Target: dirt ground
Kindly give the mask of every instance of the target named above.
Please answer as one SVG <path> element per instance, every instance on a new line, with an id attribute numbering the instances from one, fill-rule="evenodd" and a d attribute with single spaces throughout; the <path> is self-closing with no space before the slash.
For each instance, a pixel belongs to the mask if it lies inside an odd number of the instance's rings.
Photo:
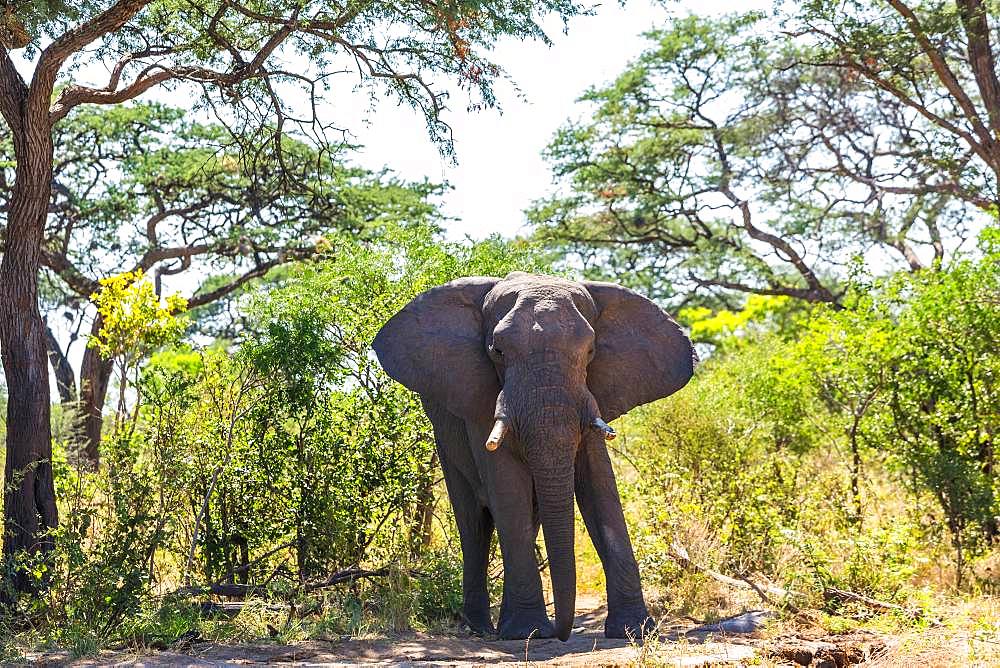
<path id="1" fill-rule="evenodd" d="M 497 664 L 543 666 L 702 666 L 749 665 L 780 666 L 809 665 L 822 668 L 840 668 L 875 659 L 886 651 L 884 642 L 874 637 L 846 638 L 841 641 L 820 638 L 762 639 L 756 629 L 766 620 L 766 613 L 751 613 L 724 625 L 669 629 L 659 640 L 641 647 L 626 641 L 604 639 L 602 629 L 606 609 L 595 600 L 581 599 L 577 621 L 579 627 L 566 643 L 553 639 L 525 641 L 496 641 L 467 636 L 445 637 L 414 633 L 390 639 L 345 639 L 333 641 L 305 641 L 287 645 L 271 644 L 242 645 L 198 643 L 182 648 L 147 653 L 125 652 L 106 652 L 94 657 L 72 661 L 65 655 L 43 654 L 28 658 L 38 665 L 86 667 L 99 666 L 199 667 L 240 665 L 351 666 L 366 665 L 389 666 L 481 666 Z"/>
<path id="2" fill-rule="evenodd" d="M 64 655 L 44 655 L 33 657 L 40 665 L 66 665 L 80 668 L 94 666 L 193 666 L 263 665 L 286 664 L 301 666 L 482 666 L 496 664 L 562 666 L 627 666 L 639 663 L 642 648 L 623 640 L 608 640 L 603 633 L 605 609 L 596 602 L 583 599 L 577 618 L 578 627 L 566 643 L 554 639 L 538 640 L 490 640 L 469 636 L 445 637 L 414 633 L 391 639 L 320 641 L 304 641 L 288 645 L 270 644 L 238 645 L 198 643 L 179 650 L 153 652 L 145 655 L 125 652 L 107 652 L 95 657 L 69 662 Z M 674 639 L 663 643 L 659 654 L 669 653 L 671 662 L 679 666 L 738 665 L 754 656 L 754 651 L 750 646 L 713 638 L 707 633 L 698 632 L 686 638 L 675 632 Z"/>

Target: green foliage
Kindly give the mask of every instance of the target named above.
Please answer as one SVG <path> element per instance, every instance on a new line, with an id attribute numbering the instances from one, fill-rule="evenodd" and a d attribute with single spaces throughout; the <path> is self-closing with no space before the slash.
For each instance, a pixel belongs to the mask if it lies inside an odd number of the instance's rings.
<path id="1" fill-rule="evenodd" d="M 679 16 L 647 34 L 648 48 L 610 84 L 592 88 L 582 96 L 585 120 L 567 123 L 545 151 L 560 186 L 553 195 L 536 203 L 529 214 L 538 235 L 592 274 L 626 282 L 661 300 L 689 304 L 695 291 L 705 299 L 734 301 L 733 292 L 786 296 L 811 302 L 840 303 L 852 262 L 860 258 L 880 271 L 929 267 L 956 252 L 995 208 L 996 175 L 986 149 L 968 147 L 970 133 L 948 129 L 973 124 L 941 84 L 902 17 L 885 3 L 852 2 L 846 7 L 816 3 L 778 5 L 771 17 L 755 11 L 718 17 Z M 973 87 L 961 26 L 949 4 L 921 4 L 917 12 L 934 27 L 930 39 L 954 67 L 963 86 Z M 897 83 L 905 101 L 889 91 Z"/>
<path id="2" fill-rule="evenodd" d="M 915 602 L 914 585 L 930 577 L 929 564 L 945 563 L 951 547 L 957 589 L 967 588 L 969 563 L 996 546 L 1000 508 L 993 445 L 999 426 L 997 333 L 1000 329 L 1000 257 L 996 231 L 990 227 L 982 234 L 979 253 L 940 268 L 879 279 L 858 279 L 842 310 L 824 306 L 782 312 L 787 301 L 751 297 L 742 311 L 683 310 L 696 338 L 715 347 L 688 387 L 676 395 L 628 416 L 622 430 L 630 436 L 621 455 L 637 473 L 624 488 L 629 499 L 642 508 L 636 540 L 645 572 L 687 606 L 692 592 L 707 586 L 685 572 L 676 558 L 679 544 L 697 565 L 742 577 L 778 579 L 837 613 L 844 603 L 820 595 L 830 586 L 884 599 Z"/>
<path id="3" fill-rule="evenodd" d="M 769 339 L 743 351 L 707 361 L 689 387 L 671 399 L 648 408 L 627 420 L 635 422 L 636 445 L 626 451 L 639 472 L 634 493 L 655 510 L 648 529 L 659 545 L 652 553 L 668 548 L 675 539 L 683 545 L 689 542 L 686 532 L 704 530 L 723 551 L 697 555 L 711 560 L 711 566 L 737 572 L 771 571 L 778 558 L 783 528 L 795 525 L 802 511 L 798 483 L 806 465 L 801 456 L 814 448 L 822 435 L 804 418 L 823 409 L 792 380 L 768 364 L 779 342 Z M 697 518 L 698 528 L 687 525 L 687 518 Z"/>
<path id="4" fill-rule="evenodd" d="M 105 440 L 102 470 L 75 469 L 72 457 L 61 455 L 56 471 L 63 521 L 57 535 L 56 571 L 50 596 L 34 602 L 29 614 L 53 624 L 53 640 L 92 651 L 113 639 L 138 638 L 145 642 L 171 642 L 194 629 L 208 633 L 208 625 L 173 591 L 181 584 L 246 586 L 258 596 L 297 601 L 308 610 L 327 601 L 352 613 L 324 620 L 325 628 L 355 633 L 375 624 L 391 630 L 455 623 L 461 604 L 461 570 L 455 542 L 442 542 L 441 528 L 430 523 L 443 492 L 435 462 L 432 433 L 415 396 L 385 376 L 368 347 L 385 319 L 422 290 L 459 276 L 545 269 L 544 261 L 532 246 L 493 239 L 477 244 L 439 243 L 432 227 L 389 228 L 376 242 L 336 236 L 325 242 L 325 256 L 291 270 L 282 284 L 255 293 L 248 311 L 249 325 L 237 347 L 197 350 L 185 345 L 153 352 L 137 380 L 138 402 L 123 427 Z M 110 283 L 103 306 L 128 304 L 129 308 L 108 310 L 109 334 L 100 341 L 114 351 L 163 343 L 162 337 L 135 336 L 162 307 L 148 301 L 151 293 L 124 278 Z M 352 568 L 387 569 L 388 574 L 337 594 L 324 594 L 323 581 L 331 574 Z"/>
<path id="5" fill-rule="evenodd" d="M 854 592 L 861 592 L 888 600 L 906 600 L 916 574 L 916 563 L 921 550 L 921 531 L 913 522 L 896 521 L 875 527 L 868 531 L 850 534 L 811 536 L 800 533 L 789 534 L 788 538 L 799 553 L 807 571 L 802 580 L 821 590 L 827 586 Z M 836 612 L 836 607 L 828 600 L 826 606 Z"/>
<path id="6" fill-rule="evenodd" d="M 618 460 L 636 471 L 621 487 L 633 510 L 633 536 L 646 582 L 665 597 L 671 610 L 712 618 L 730 613 L 725 603 L 734 594 L 712 590 L 719 584 L 689 570 L 679 557 L 685 555 L 698 567 L 757 582 L 777 582 L 797 594 L 788 601 L 797 606 L 824 605 L 822 592 L 831 586 L 886 600 L 907 600 L 928 533 L 904 500 L 866 498 L 864 522 L 858 522 L 851 482 L 853 471 L 847 443 L 846 419 L 818 393 L 813 372 L 796 354 L 797 343 L 770 333 L 759 333 L 718 347 L 685 390 L 626 418 L 621 430 L 629 436 Z M 870 456 L 863 491 L 891 483 L 879 459 Z M 753 596 L 741 605 L 758 605 Z"/>
<path id="7" fill-rule="evenodd" d="M 101 321 L 101 328 L 88 344 L 99 349 L 102 356 L 108 359 L 123 356 L 133 359 L 140 358 L 156 348 L 176 340 L 184 330 L 185 322 L 175 316 L 186 309 L 187 301 L 178 295 L 167 295 L 164 305 L 154 290 L 152 283 L 145 279 L 140 269 L 100 280 L 101 290 L 91 295 Z"/>
<path id="8" fill-rule="evenodd" d="M 419 618 L 432 623 L 458 619 L 461 612 L 463 600 L 461 555 L 449 550 L 434 550 L 425 555 L 422 568 L 423 572 L 417 577 L 415 605 Z"/>
<path id="9" fill-rule="evenodd" d="M 962 551 L 976 552 L 996 539 L 1000 530 L 995 521 L 999 511 L 994 440 L 1000 425 L 1000 396 L 995 387 L 1000 368 L 996 333 L 1000 327 L 1000 262 L 995 229 L 987 229 L 982 238 L 980 259 L 962 259 L 941 271 L 901 275 L 860 289 L 853 297 L 852 307 L 846 311 L 820 313 L 800 347 L 804 358 L 811 363 L 828 400 L 854 412 L 857 426 L 868 445 L 885 453 L 897 467 L 904 483 L 936 497 L 955 548 L 960 587 L 965 556 Z"/>
<path id="10" fill-rule="evenodd" d="M 86 318 L 87 299 L 103 279 L 120 273 L 123 267 L 138 267 L 157 285 L 184 272 L 201 282 L 193 292 L 192 326 L 203 334 L 232 337 L 240 317 L 234 302 L 257 281 L 281 281 L 280 264 L 315 254 L 317 239 L 333 231 L 368 238 L 378 236 L 385 226 L 434 223 L 440 218 L 434 200 L 444 189 L 433 183 L 403 181 L 387 169 L 371 171 L 349 163 L 353 145 L 324 150 L 316 141 L 300 136 L 237 138 L 219 122 L 196 121 L 185 109 L 153 103 L 135 103 L 110 107 L 79 107 L 56 125 L 53 201 L 45 235 L 52 274 L 46 273 L 42 292 L 43 310 L 65 317 Z M 11 135 L 0 126 L 0 202 L 9 202 L 13 194 L 15 160 Z"/>
<path id="11" fill-rule="evenodd" d="M 451 130 L 439 116 L 444 108 L 441 78 L 451 79 L 468 95 L 470 107 L 494 105 L 492 84 L 503 73 L 488 57 L 489 50 L 504 38 L 548 40 L 538 21 L 550 13 L 565 20 L 584 10 L 571 0 L 501 2 L 497 0 L 419 4 L 362 1 L 345 4 L 322 3 L 305 6 L 292 0 L 274 0 L 235 7 L 209 0 L 194 3 L 160 0 L 141 4 L 136 11 L 121 16 L 122 28 L 102 25 L 86 58 L 111 70 L 120 61 L 125 68 L 121 90 L 153 62 L 172 75 L 162 86 L 188 92 L 216 110 L 223 106 L 232 110 L 234 134 L 246 137 L 258 131 L 262 115 L 311 132 L 320 119 L 282 108 L 282 98 L 297 97 L 319 107 L 330 86 L 329 75 L 343 73 L 343 63 L 356 63 L 361 86 L 373 101 L 386 93 L 424 113 L 432 137 L 450 151 Z M 26 36 L 16 46 L 27 46 L 22 59 L 31 64 L 41 47 L 78 23 L 92 21 L 107 7 L 93 2 L 69 4 L 53 0 L 10 3 L 5 19 Z M 316 66 L 292 73 L 282 63 L 302 58 Z M 202 73 L 202 86 L 183 87 L 191 67 Z M 71 83 L 73 68 L 68 68 L 57 83 Z M 154 56 L 148 53 L 151 42 L 159 45 Z M 0 39 L 6 39 L 8 31 L 0 30 Z"/>
<path id="12" fill-rule="evenodd" d="M 159 557 L 177 543 L 175 519 L 185 512 L 184 453 L 165 438 L 148 443 L 131 437 L 126 430 L 119 430 L 105 441 L 103 468 L 98 472 L 74 464 L 65 446 L 57 447 L 55 467 L 57 495 L 62 504 L 61 523 L 55 533 L 56 549 L 46 597 L 21 602 L 21 613 L 49 630 L 52 641 L 69 646 L 75 654 L 93 653 L 111 638 L 128 637 L 155 615 L 154 587 L 158 579 Z M 168 413 L 157 416 L 164 424 L 179 421 L 186 407 L 182 404 L 160 407 Z"/>

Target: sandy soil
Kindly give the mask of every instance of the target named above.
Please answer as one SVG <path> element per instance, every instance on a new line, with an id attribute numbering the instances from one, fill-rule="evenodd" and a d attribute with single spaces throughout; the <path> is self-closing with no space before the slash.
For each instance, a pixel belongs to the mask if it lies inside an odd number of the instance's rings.
<path id="1" fill-rule="evenodd" d="M 495 664 L 545 666 L 628 666 L 657 665 L 694 667 L 757 664 L 763 659 L 765 665 L 808 665 L 838 668 L 872 657 L 858 654 L 849 658 L 830 643 L 797 641 L 783 654 L 772 651 L 773 640 L 764 641 L 754 638 L 753 628 L 763 619 L 762 615 L 749 615 L 724 628 L 714 627 L 674 628 L 657 642 L 642 648 L 626 642 L 603 638 L 604 607 L 596 599 L 580 598 L 577 622 L 579 627 L 566 644 L 557 640 L 507 641 L 487 640 L 469 636 L 444 637 L 413 633 L 390 639 L 346 639 L 335 641 L 305 641 L 288 645 L 270 644 L 239 645 L 210 643 L 197 643 L 185 648 L 140 654 L 125 652 L 105 652 L 98 656 L 72 661 L 64 654 L 47 654 L 30 657 L 37 664 L 83 667 L 102 666 L 198 667 L 240 665 L 350 666 L 365 665 L 392 666 L 482 666 Z"/>

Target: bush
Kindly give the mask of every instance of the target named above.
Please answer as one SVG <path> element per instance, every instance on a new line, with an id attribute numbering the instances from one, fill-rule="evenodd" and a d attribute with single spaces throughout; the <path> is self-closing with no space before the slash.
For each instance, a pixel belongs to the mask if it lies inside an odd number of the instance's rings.
<path id="1" fill-rule="evenodd" d="M 438 624 L 455 620 L 461 599 L 460 558 L 431 523 L 442 488 L 436 466 L 432 433 L 415 396 L 384 375 L 368 346 L 380 326 L 419 291 L 463 275 L 544 269 L 544 263 L 530 247 L 490 240 L 479 244 L 441 244 L 428 229 L 389 230 L 378 242 L 331 238 L 326 255 L 284 273 L 281 282 L 253 295 L 248 311 L 248 327 L 234 348 L 173 346 L 154 353 L 133 382 L 138 402 L 123 412 L 104 442 L 104 466 L 99 472 L 74 467 L 63 446 L 57 471 L 63 523 L 57 537 L 57 573 L 49 596 L 21 612 L 48 623 L 57 638 L 94 649 L 110 639 L 135 638 L 149 642 L 169 642 L 196 627 L 180 587 L 242 587 L 245 595 L 286 599 L 309 610 L 311 597 L 343 607 L 338 619 L 352 629 L 375 622 L 397 631 L 413 623 Z M 330 574 L 353 568 L 388 569 L 389 576 L 347 583 L 348 593 L 332 595 L 321 584 Z"/>
<path id="2" fill-rule="evenodd" d="M 462 566 L 461 555 L 452 550 L 444 549 L 434 549 L 425 554 L 421 566 L 421 570 L 416 579 L 416 610 L 419 618 L 430 623 L 452 623 L 460 619 L 463 599 L 462 580 Z"/>
<path id="3" fill-rule="evenodd" d="M 956 586 L 961 588 L 967 562 L 997 543 L 999 509 L 993 440 L 1000 429 L 1000 394 L 995 390 L 1000 367 L 995 331 L 1000 331 L 1000 235 L 987 229 L 980 258 L 959 260 L 950 266 L 855 284 L 845 309 L 822 307 L 792 311 L 782 301 L 750 299 L 746 311 L 734 313 L 691 309 L 683 314 L 701 341 L 714 347 L 687 389 L 625 418 L 629 437 L 619 457 L 636 471 L 623 485 L 635 518 L 637 550 L 649 579 L 676 593 L 682 606 L 691 603 L 690 589 L 705 590 L 706 582 L 685 571 L 674 543 L 686 549 L 695 564 L 737 576 L 765 577 L 812 595 L 815 604 L 826 587 L 845 589 L 888 600 L 907 600 L 930 564 L 939 562 L 943 540 L 953 547 Z"/>
<path id="4" fill-rule="evenodd" d="M 696 560 L 703 565 L 734 572 L 771 571 L 779 558 L 784 528 L 797 524 L 802 506 L 801 476 L 807 465 L 801 455 L 814 447 L 815 433 L 789 415 L 807 410 L 803 396 L 785 398 L 790 405 L 784 405 L 767 362 L 774 347 L 763 343 L 724 357 L 711 359 L 702 365 L 689 387 L 668 400 L 645 408 L 628 418 L 627 454 L 638 472 L 627 494 L 640 499 L 653 513 L 641 518 L 662 550 L 670 550 L 674 540 L 692 550 L 692 543 L 701 543 Z"/>
<path id="5" fill-rule="evenodd" d="M 958 260 L 948 267 L 897 276 L 857 287 L 851 297 L 849 310 L 818 312 L 798 350 L 799 360 L 813 370 L 817 384 L 851 419 L 852 450 L 859 452 L 858 441 L 885 458 L 897 473 L 899 484 L 918 500 L 928 495 L 935 500 L 954 549 L 956 587 L 961 589 L 966 561 L 1000 539 L 997 463 L 994 440 L 1000 429 L 1000 396 L 996 384 L 1000 369 L 996 332 L 1000 330 L 1000 229 L 986 229 L 981 240 L 982 258 Z"/>

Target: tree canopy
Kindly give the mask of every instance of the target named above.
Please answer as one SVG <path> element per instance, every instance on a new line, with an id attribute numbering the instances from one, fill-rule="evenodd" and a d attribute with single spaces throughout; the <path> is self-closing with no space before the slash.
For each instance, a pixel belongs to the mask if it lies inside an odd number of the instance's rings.
<path id="1" fill-rule="evenodd" d="M 441 189 L 429 183 L 403 183 L 386 171 L 373 172 L 346 164 L 349 145 L 335 154 L 303 139 L 283 137 L 281 153 L 273 151 L 270 141 L 258 146 L 236 141 L 225 126 L 191 120 L 183 109 L 152 103 L 138 103 L 114 107 L 80 107 L 57 124 L 53 192 L 42 251 L 42 266 L 48 271 L 41 295 L 43 311 L 55 321 L 46 323 L 47 348 L 62 402 L 82 400 L 89 454 L 96 462 L 100 431 L 100 416 L 111 367 L 96 348 L 85 350 L 79 375 L 70 363 L 69 351 L 85 324 L 92 337 L 105 325 L 88 305 L 102 289 L 102 281 L 126 271 L 150 274 L 157 295 L 164 280 L 183 285 L 189 307 L 198 310 L 203 322 L 222 311 L 215 302 L 226 299 L 283 263 L 311 256 L 326 233 L 345 232 L 361 238 L 372 237 L 388 224 L 421 224 L 437 216 L 431 197 Z M 0 169 L 0 214 L 8 207 L 15 178 L 12 169 Z M 10 134 L 0 144 L 0 164 L 15 164 Z M 69 341 L 58 333 L 69 330 Z"/>
<path id="2" fill-rule="evenodd" d="M 964 246 L 997 206 L 996 140 L 976 130 L 1000 114 L 1000 100 L 992 94 L 991 76 L 983 71 L 982 39 L 989 49 L 995 15 L 972 3 L 922 5 L 913 12 L 897 1 L 878 6 L 855 1 L 842 10 L 819 2 L 780 8 L 775 18 L 752 13 L 714 19 L 694 16 L 674 19 L 664 28 L 647 34 L 652 46 L 609 86 L 592 89 L 583 98 L 592 115 L 561 130 L 547 150 L 560 186 L 553 196 L 538 203 L 530 213 L 541 233 L 593 265 L 596 260 L 616 269 L 647 268 L 647 287 L 668 299 L 691 288 L 714 294 L 738 292 L 789 296 L 813 302 L 841 303 L 844 284 L 856 263 L 913 270 L 934 265 Z M 932 26 L 933 39 L 926 39 L 924 24 Z"/>

